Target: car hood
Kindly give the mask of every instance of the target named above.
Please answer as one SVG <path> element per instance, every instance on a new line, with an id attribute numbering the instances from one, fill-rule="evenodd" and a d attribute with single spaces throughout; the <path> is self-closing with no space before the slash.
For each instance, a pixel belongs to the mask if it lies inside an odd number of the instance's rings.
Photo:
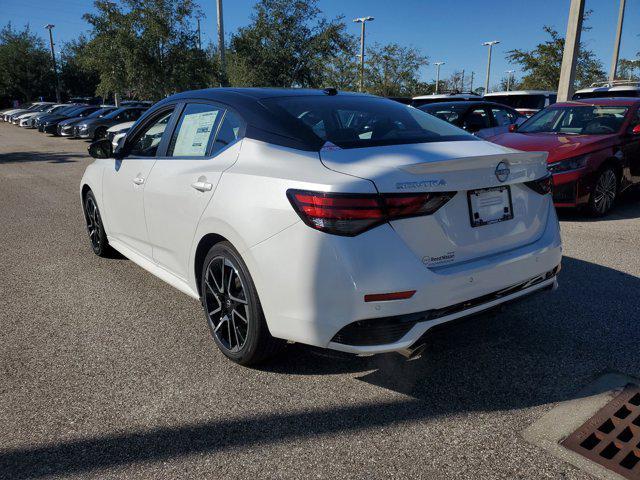
<path id="1" fill-rule="evenodd" d="M 121 130 L 128 129 L 136 122 L 134 121 L 129 121 L 131 122 L 127 122 L 119 123 L 114 125 L 108 129 L 108 132 L 117 132 Z"/>
<path id="2" fill-rule="evenodd" d="M 63 115 L 49 115 L 45 117 L 42 118 L 47 122 L 56 121 L 62 120 L 67 118 L 69 118 Z"/>
<path id="3" fill-rule="evenodd" d="M 614 145 L 618 142 L 618 137 L 616 134 L 608 135 L 566 135 L 550 133 L 505 133 L 490 138 L 487 140 L 497 144 L 518 150 L 527 151 L 543 151 L 549 154 L 547 159 L 548 163 L 552 163 L 569 158 L 588 153 Z"/>
<path id="4" fill-rule="evenodd" d="M 69 118 L 61 121 L 59 124 L 63 126 L 72 124 L 79 123 L 85 118 L 81 117 L 72 117 L 74 118 Z"/>

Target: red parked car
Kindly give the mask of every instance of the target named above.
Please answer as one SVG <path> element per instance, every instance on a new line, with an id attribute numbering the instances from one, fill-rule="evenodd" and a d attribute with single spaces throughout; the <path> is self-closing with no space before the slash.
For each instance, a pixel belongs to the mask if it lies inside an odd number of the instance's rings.
<path id="1" fill-rule="evenodd" d="M 554 202 L 557 207 L 587 207 L 594 215 L 602 216 L 612 208 L 619 193 L 632 185 L 640 183 L 640 99 L 626 98 L 603 98 L 553 104 L 538 113 L 519 126 L 511 126 L 509 132 L 487 138 L 492 142 L 515 149 L 527 151 L 548 151 L 548 168 L 553 175 L 554 187 Z"/>

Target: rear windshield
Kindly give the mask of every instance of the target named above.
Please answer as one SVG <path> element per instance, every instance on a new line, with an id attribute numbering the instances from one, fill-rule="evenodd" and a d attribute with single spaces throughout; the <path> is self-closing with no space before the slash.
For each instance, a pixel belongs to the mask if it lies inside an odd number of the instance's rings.
<path id="1" fill-rule="evenodd" d="M 640 90 L 618 90 L 616 91 L 597 91 L 577 93 L 572 96 L 574 100 L 594 98 L 604 98 L 627 97 L 640 97 Z"/>
<path id="2" fill-rule="evenodd" d="M 469 140 L 477 140 L 477 138 L 446 122 L 412 107 L 379 97 L 339 95 L 335 96 L 319 96 L 281 97 L 265 99 L 263 103 L 274 112 L 284 115 L 293 120 L 298 127 L 306 129 L 325 142 L 330 142 L 342 148 L 355 148 L 401 144 L 435 142 Z"/>
<path id="3" fill-rule="evenodd" d="M 619 106 L 568 106 L 562 107 L 548 108 L 536 114 L 519 127 L 518 132 L 523 133 L 548 133 L 594 135 L 604 135 L 616 133 L 620 130 L 629 107 Z"/>
<path id="4" fill-rule="evenodd" d="M 545 107 L 545 95 L 491 95 L 484 98 L 493 102 L 494 102 L 509 106 L 513 108 L 528 109 L 541 109 Z"/>

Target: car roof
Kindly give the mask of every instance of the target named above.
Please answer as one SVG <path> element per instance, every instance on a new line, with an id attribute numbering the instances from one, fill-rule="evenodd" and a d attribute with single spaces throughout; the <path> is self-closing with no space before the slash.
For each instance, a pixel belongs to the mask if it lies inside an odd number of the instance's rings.
<path id="1" fill-rule="evenodd" d="M 629 91 L 640 91 L 640 86 L 630 85 L 619 85 L 615 86 L 610 86 L 592 87 L 580 89 L 575 92 L 576 94 L 581 93 L 604 92 Z"/>
<path id="2" fill-rule="evenodd" d="M 413 97 L 413 100 L 436 99 L 457 98 L 481 98 L 481 96 L 471 93 L 451 93 L 447 94 L 433 94 L 417 96 Z"/>
<path id="3" fill-rule="evenodd" d="M 553 91 L 537 90 L 518 90 L 514 91 L 491 92 L 484 95 L 484 97 L 493 96 L 499 96 L 522 95 L 554 95 L 558 92 Z"/>
<path id="4" fill-rule="evenodd" d="M 640 103 L 640 98 L 634 97 L 605 97 L 603 98 L 588 98 L 557 103 L 550 106 L 549 108 L 567 106 L 582 106 L 586 105 L 601 106 L 632 106 Z"/>
<path id="5" fill-rule="evenodd" d="M 168 104 L 181 101 L 206 100 L 216 102 L 229 107 L 237 112 L 247 124 L 246 136 L 269 143 L 310 151 L 318 151 L 325 142 L 311 132 L 304 132 L 296 122 L 287 116 L 278 114 L 263 101 L 271 98 L 294 97 L 338 97 L 342 96 L 355 97 L 363 97 L 397 103 L 392 100 L 380 98 L 369 94 L 337 91 L 333 89 L 328 90 L 293 88 L 212 88 L 199 90 L 188 91 L 173 95 L 155 104 L 140 120 L 141 122 Z"/>
<path id="6" fill-rule="evenodd" d="M 434 108 L 443 107 L 465 106 L 469 107 L 474 106 L 494 106 L 503 108 L 507 108 L 511 110 L 516 110 L 509 106 L 495 102 L 479 100 L 469 100 L 467 101 L 443 102 L 436 102 L 428 104 L 423 105 L 416 108 Z"/>

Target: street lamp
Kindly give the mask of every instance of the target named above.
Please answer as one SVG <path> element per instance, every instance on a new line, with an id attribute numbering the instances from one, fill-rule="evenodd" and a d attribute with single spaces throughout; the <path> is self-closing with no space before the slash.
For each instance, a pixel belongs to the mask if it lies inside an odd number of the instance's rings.
<path id="1" fill-rule="evenodd" d="M 365 46 L 365 23 L 368 21 L 373 21 L 375 17 L 368 16 L 366 17 L 355 18 L 353 21 L 355 23 L 361 23 L 361 38 L 360 61 L 360 91 L 364 91 L 364 68 Z"/>
<path id="2" fill-rule="evenodd" d="M 445 62 L 435 62 L 434 64 L 436 67 L 436 77 L 435 94 L 438 94 L 439 90 L 440 69 L 441 66 L 445 64 Z"/>
<path id="3" fill-rule="evenodd" d="M 511 81 L 512 75 L 516 72 L 513 70 L 509 70 L 504 73 L 507 73 L 507 91 L 510 91 Z"/>
<path id="4" fill-rule="evenodd" d="M 495 40 L 493 41 L 489 41 L 482 44 L 483 46 L 487 46 L 489 47 L 488 52 L 488 59 L 486 76 L 485 85 L 485 94 L 489 92 L 490 72 L 491 62 L 492 50 L 493 46 L 500 43 L 500 41 Z"/>
<path id="5" fill-rule="evenodd" d="M 52 33 L 52 29 L 56 26 L 52 24 L 48 24 L 43 27 L 49 30 L 50 42 L 51 53 L 53 65 L 54 74 L 56 85 L 56 99 L 58 103 L 61 103 L 61 97 L 59 80 L 57 72 L 57 69 L 54 49 L 54 45 Z"/>

